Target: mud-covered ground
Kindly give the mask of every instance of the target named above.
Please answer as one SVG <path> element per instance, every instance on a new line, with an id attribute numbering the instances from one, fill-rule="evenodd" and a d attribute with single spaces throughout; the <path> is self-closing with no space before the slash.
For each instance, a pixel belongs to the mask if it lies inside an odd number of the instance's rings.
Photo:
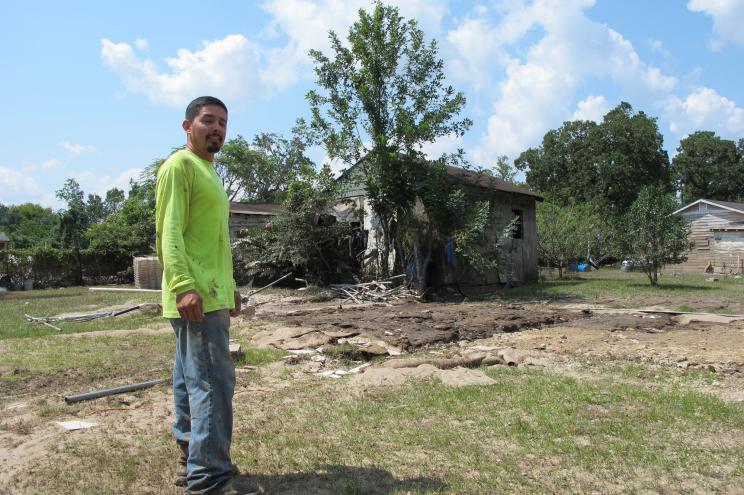
<path id="1" fill-rule="evenodd" d="M 655 307 L 660 312 L 597 308 L 588 305 L 502 304 L 491 302 L 422 304 L 413 302 L 391 305 L 341 306 L 337 304 L 318 304 L 298 305 L 278 302 L 259 306 L 254 317 L 269 333 L 276 328 L 297 327 L 303 332 L 319 331 L 334 335 L 338 332 L 368 336 L 409 352 L 428 349 L 450 343 L 458 343 L 462 347 L 479 340 L 489 339 L 521 348 L 558 354 L 564 356 L 606 358 L 669 365 L 682 369 L 698 367 L 729 374 L 744 375 L 744 318 L 711 314 L 677 314 Z"/>

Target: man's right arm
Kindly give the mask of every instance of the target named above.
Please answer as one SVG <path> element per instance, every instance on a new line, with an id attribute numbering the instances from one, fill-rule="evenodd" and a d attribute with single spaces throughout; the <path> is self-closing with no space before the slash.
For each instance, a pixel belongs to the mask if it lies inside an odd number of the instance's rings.
<path id="1" fill-rule="evenodd" d="M 175 164 L 170 164 L 162 169 L 158 175 L 156 194 L 156 220 L 159 237 L 158 253 L 164 268 L 164 281 L 168 290 L 177 296 L 177 307 L 182 318 L 188 320 L 199 321 L 203 319 L 201 298 L 195 289 L 194 280 L 189 271 L 183 235 L 186 229 L 189 217 L 189 199 L 191 187 L 191 182 L 183 169 Z"/>

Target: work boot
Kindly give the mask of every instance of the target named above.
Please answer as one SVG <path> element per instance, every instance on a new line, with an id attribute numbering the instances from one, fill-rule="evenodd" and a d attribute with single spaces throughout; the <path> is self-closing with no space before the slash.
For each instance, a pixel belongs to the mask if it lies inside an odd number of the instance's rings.
<path id="1" fill-rule="evenodd" d="M 209 490 L 208 495 L 260 495 L 264 493 L 262 489 L 255 483 L 242 479 L 233 478 L 223 485 L 214 490 Z M 203 492 L 193 492 L 187 489 L 183 495 L 191 495 L 200 494 Z"/>
<path id="2" fill-rule="evenodd" d="M 176 473 L 174 481 L 174 485 L 183 487 L 187 486 L 187 481 L 188 471 L 187 467 L 188 455 L 188 443 L 177 442 L 180 452 L 177 462 Z M 240 474 L 240 470 L 236 464 L 231 463 L 231 476 L 237 476 Z"/>
<path id="3" fill-rule="evenodd" d="M 180 486 L 184 487 L 187 486 L 187 480 L 188 472 L 187 468 L 188 452 L 188 443 L 177 442 L 180 452 L 177 462 L 176 473 L 174 483 L 176 486 Z"/>

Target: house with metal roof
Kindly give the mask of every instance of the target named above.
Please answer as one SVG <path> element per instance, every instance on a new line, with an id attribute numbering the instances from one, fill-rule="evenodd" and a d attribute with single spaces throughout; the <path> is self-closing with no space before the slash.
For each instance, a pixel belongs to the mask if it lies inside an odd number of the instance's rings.
<path id="1" fill-rule="evenodd" d="M 690 239 L 693 243 L 691 250 L 686 254 L 688 259 L 685 263 L 669 266 L 668 270 L 675 272 L 700 273 L 737 274 L 744 273 L 744 203 L 731 202 L 705 199 L 700 199 L 677 210 L 673 214 L 683 217 L 690 227 Z"/>
<path id="2" fill-rule="evenodd" d="M 10 241 L 8 237 L 4 232 L 0 232 L 0 249 L 6 249 L 9 244 Z"/>

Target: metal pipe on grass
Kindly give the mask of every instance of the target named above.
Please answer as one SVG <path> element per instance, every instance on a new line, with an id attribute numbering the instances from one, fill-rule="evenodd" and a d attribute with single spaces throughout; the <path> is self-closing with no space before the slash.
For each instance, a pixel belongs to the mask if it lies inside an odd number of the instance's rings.
<path id="1" fill-rule="evenodd" d="M 112 388 L 97 390 L 85 393 L 64 397 L 64 399 L 67 404 L 71 404 L 82 401 L 100 398 L 112 395 L 130 392 L 152 387 L 170 381 L 170 377 L 164 379 L 154 380 L 136 383 Z"/>

